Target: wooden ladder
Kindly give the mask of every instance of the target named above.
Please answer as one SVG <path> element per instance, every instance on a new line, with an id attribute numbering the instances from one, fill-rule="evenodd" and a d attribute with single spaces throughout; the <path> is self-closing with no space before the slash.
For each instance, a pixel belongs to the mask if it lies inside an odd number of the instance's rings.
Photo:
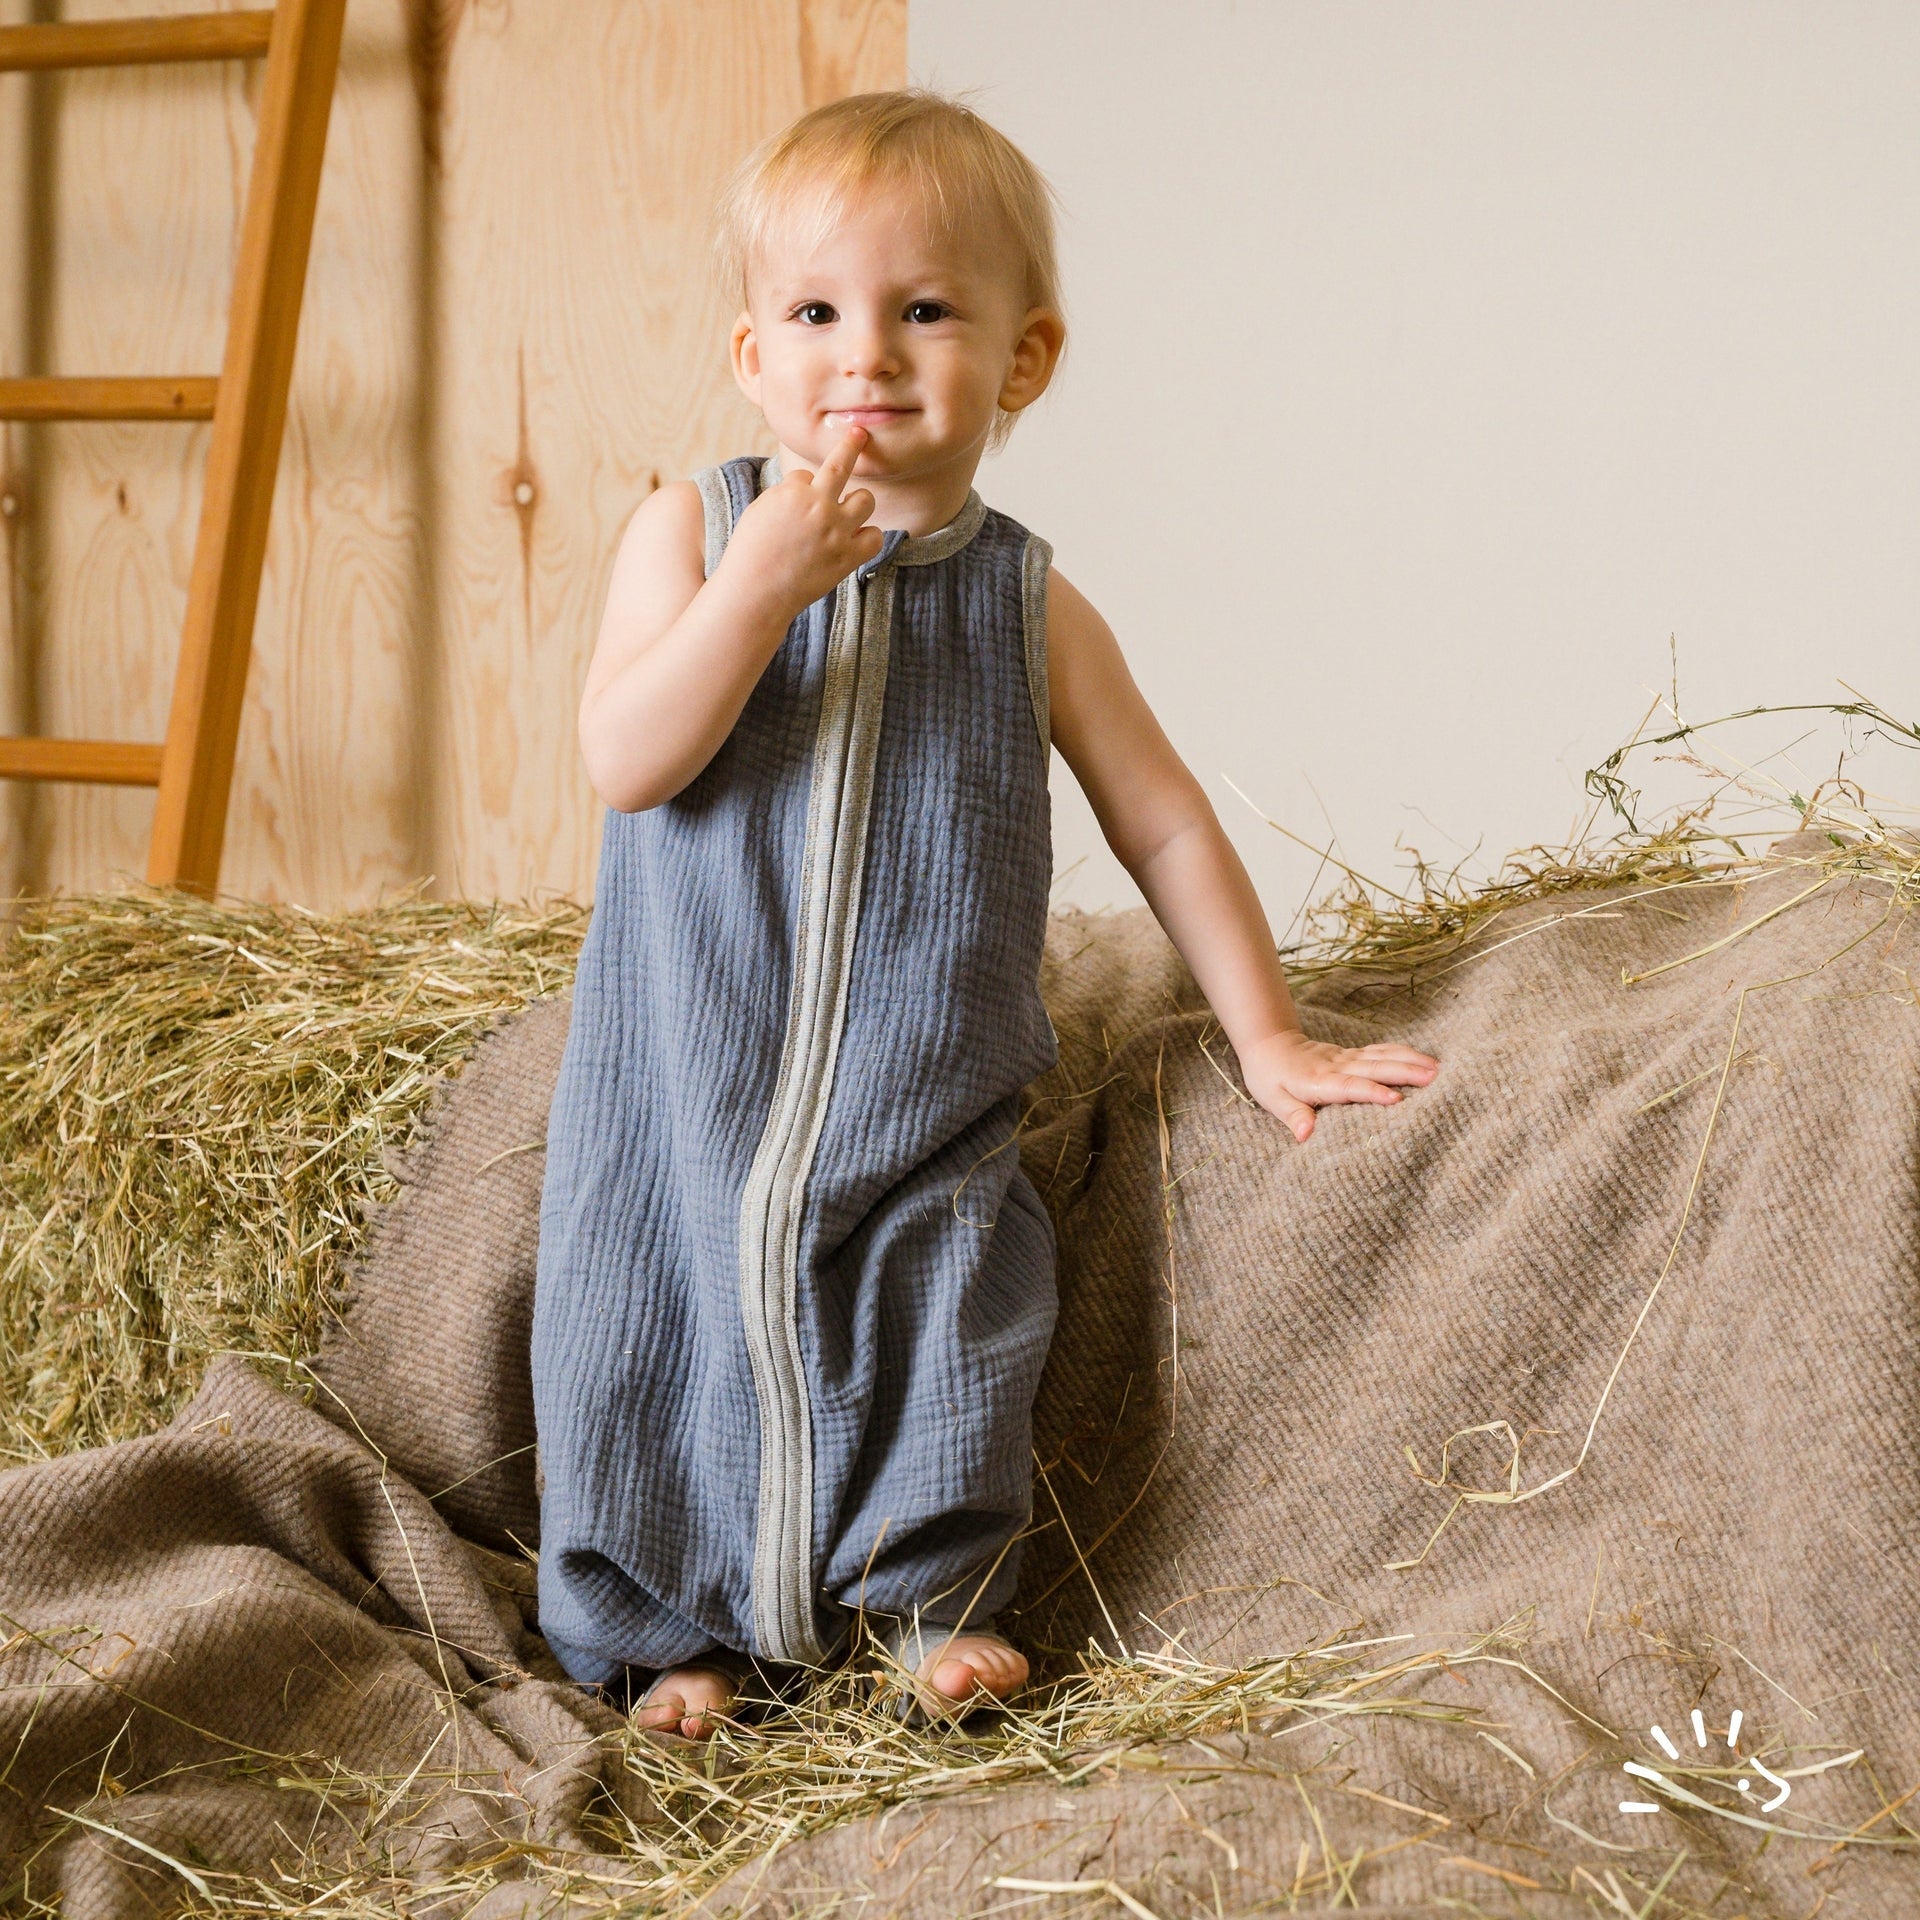
<path id="1" fill-rule="evenodd" d="M 257 140 L 240 232 L 224 359 L 219 377 L 0 379 L 0 421 L 212 420 L 206 479 L 165 743 L 0 737 L 0 778 L 157 787 L 147 880 L 211 896 L 217 885 L 233 767 L 327 128 L 342 35 L 345 0 L 282 0 L 273 9 L 0 28 L 0 72 L 266 57 Z"/>

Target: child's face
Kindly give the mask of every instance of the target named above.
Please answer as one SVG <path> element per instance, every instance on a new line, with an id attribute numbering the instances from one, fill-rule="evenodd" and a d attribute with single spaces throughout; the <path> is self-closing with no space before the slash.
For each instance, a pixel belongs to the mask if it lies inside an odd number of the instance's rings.
<path id="1" fill-rule="evenodd" d="M 855 470 L 880 483 L 935 476 L 965 461 L 969 480 L 1000 409 L 1016 411 L 1040 396 L 1052 374 L 1064 332 L 1056 315 L 1027 308 L 1014 249 L 990 232 L 943 235 L 932 228 L 914 196 L 901 189 L 851 194 L 823 235 L 802 218 L 777 226 L 750 271 L 748 305 L 733 331 L 733 361 L 739 382 L 786 450 L 814 465 L 856 424 L 869 435 Z"/>

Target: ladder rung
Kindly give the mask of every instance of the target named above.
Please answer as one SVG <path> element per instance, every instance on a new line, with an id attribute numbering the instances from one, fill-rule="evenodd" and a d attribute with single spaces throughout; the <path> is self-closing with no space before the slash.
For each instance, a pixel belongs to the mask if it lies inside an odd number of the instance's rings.
<path id="1" fill-rule="evenodd" d="M 0 27 L 0 71 L 27 71 L 258 57 L 267 53 L 274 15 L 270 9 L 233 12 Z"/>
<path id="2" fill-rule="evenodd" d="M 163 747 L 149 744 L 24 737 L 0 737 L 0 778 L 116 785 L 157 786 L 160 781 Z"/>
<path id="3" fill-rule="evenodd" d="M 219 384 L 217 377 L 140 377 L 125 378 L 59 377 L 0 379 L 0 419 L 49 421 L 58 420 L 107 421 L 206 420 L 212 418 Z"/>

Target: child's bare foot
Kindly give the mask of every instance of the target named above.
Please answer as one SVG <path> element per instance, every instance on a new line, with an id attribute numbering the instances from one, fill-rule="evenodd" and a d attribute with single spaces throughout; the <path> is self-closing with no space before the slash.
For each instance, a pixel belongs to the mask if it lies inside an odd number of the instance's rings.
<path id="1" fill-rule="evenodd" d="M 916 1678 L 936 1696 L 925 1703 L 932 1707 L 953 1704 L 1003 1702 L 1019 1692 L 1028 1678 L 1029 1664 L 1025 1656 L 994 1633 L 960 1633 L 937 1647 Z"/>
<path id="2" fill-rule="evenodd" d="M 738 1700 L 739 1685 L 735 1677 L 724 1669 L 695 1663 L 661 1673 L 632 1718 L 640 1730 L 678 1733 L 691 1740 L 710 1737 L 715 1720 L 728 1715 Z"/>

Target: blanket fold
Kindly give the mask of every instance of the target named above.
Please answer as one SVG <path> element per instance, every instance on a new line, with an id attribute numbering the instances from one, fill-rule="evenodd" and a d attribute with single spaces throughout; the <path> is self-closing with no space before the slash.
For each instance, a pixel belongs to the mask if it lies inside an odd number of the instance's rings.
<path id="1" fill-rule="evenodd" d="M 528 1570 L 463 1543 L 380 1454 L 229 1357 L 213 1362 L 198 1397 L 164 1433 L 0 1477 L 7 1555 L 0 1590 L 6 1630 L 0 1733 L 12 1758 L 0 1797 L 0 1850 L 24 1894 L 79 1917 L 169 1911 L 196 1873 L 263 1876 L 348 1863 L 408 1881 L 524 1841 L 580 1852 L 579 1818 L 597 1792 L 631 1795 L 617 1762 L 617 1716 L 564 1682 L 532 1676 L 520 1659 Z"/>

